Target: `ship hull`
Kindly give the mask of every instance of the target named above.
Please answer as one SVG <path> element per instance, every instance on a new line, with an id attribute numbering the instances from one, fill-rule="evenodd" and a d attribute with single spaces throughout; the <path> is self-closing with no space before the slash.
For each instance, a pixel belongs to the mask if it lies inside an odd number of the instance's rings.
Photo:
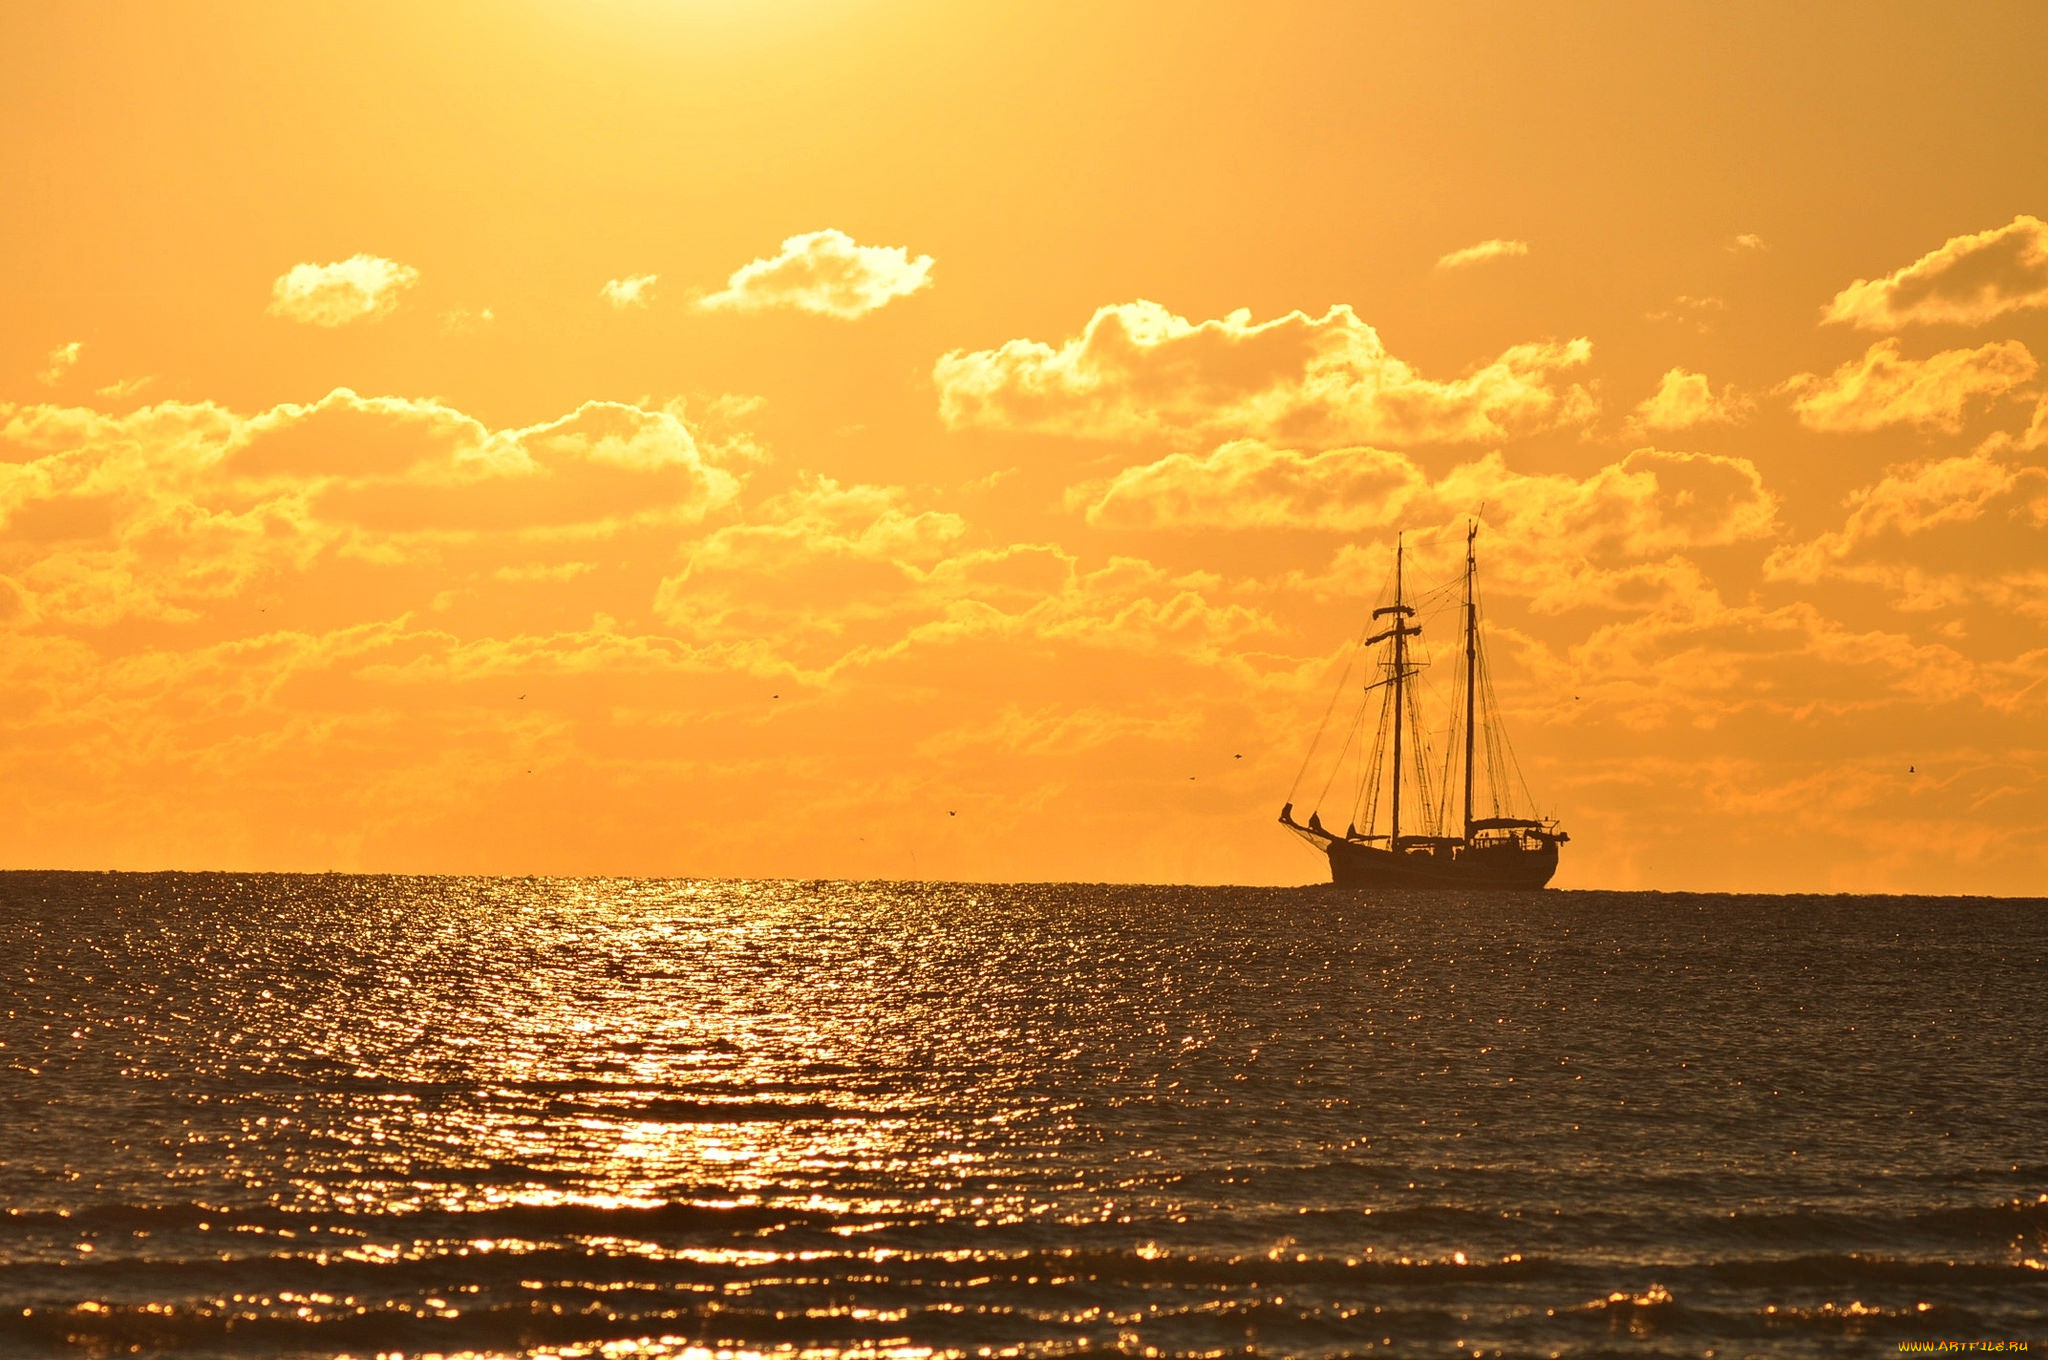
<path id="1" fill-rule="evenodd" d="M 1471 849 L 1461 846 L 1446 854 L 1420 850 L 1399 852 L 1342 839 L 1324 843 L 1334 882 L 1337 886 L 1513 890 L 1533 890 L 1545 887 L 1557 871 L 1558 847 L 1554 841 L 1533 848 L 1510 846 Z"/>

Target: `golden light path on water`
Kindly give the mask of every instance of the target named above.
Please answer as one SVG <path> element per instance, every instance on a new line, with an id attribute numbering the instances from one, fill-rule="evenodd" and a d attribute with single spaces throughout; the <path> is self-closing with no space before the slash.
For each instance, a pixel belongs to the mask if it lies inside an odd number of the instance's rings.
<path id="1" fill-rule="evenodd" d="M 2 1061 L 21 1099 L 0 1106 L 0 1349 L 31 1356 L 122 1351 L 211 1356 L 978 1355 L 1597 1351 L 1622 1337 L 1656 1355 L 1734 1342 L 1777 1355 L 1840 1354 L 1843 1339 L 1909 1337 L 2048 1310 L 2047 1040 L 2025 1017 L 2048 1001 L 2044 916 L 2013 904 L 1781 904 L 1590 895 L 1494 900 L 1201 889 L 79 875 L 16 881 L 6 905 L 25 956 L 11 975 Z"/>
<path id="2" fill-rule="evenodd" d="M 483 1161 L 552 1170 L 570 1183 L 489 1184 L 358 1183 L 359 1205 L 390 1211 L 507 1206 L 652 1208 L 667 1204 L 677 1183 L 715 1179 L 726 1191 L 707 1208 L 762 1204 L 834 1213 L 962 1212 L 947 1196 L 988 1155 L 912 1122 L 962 1094 L 917 1079 L 948 1066 L 976 1072 L 977 1125 L 993 1128 L 1062 1103 L 1044 1094 L 1006 1103 L 1008 1071 L 988 1058 L 1018 1036 L 961 1014 L 975 1005 L 935 975 L 945 965 L 906 940 L 886 958 L 849 961 L 812 928 L 818 900 L 748 885 L 667 893 L 583 884 L 546 908 L 520 906 L 515 922 L 545 912 L 555 944 L 577 960 L 602 959 L 600 976 L 546 962 L 497 996 L 450 1002 L 431 967 L 400 974 L 374 1026 L 385 1059 L 355 1075 L 400 1085 L 445 1083 L 456 1069 L 476 1097 L 470 1108 L 423 1117 L 420 1095 L 394 1090 L 347 1126 L 358 1148 L 404 1145 L 423 1132 Z M 833 1171 L 931 1187 L 938 1197 L 791 1195 L 790 1189 Z M 1055 1203 L 1011 1195 L 968 1202 L 976 1222 L 1053 1212 Z M 475 951 L 477 922 L 448 921 L 430 947 L 437 954 Z M 709 899 L 719 907 L 715 920 L 690 926 L 651 917 Z M 836 906 L 880 913 L 891 903 L 844 889 Z M 806 976 L 788 977 L 782 946 L 806 954 Z M 352 1041 L 327 1056 L 354 1063 L 370 1055 Z"/>

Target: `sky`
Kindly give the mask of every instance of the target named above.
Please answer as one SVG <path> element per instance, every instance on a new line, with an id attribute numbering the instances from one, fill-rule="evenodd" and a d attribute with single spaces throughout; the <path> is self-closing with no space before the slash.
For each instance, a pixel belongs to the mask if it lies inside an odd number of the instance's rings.
<path id="1" fill-rule="evenodd" d="M 2041 5 L 936 3 L 845 0 L 450 0 L 446 3 L 15 5 L 0 16 L 0 866 L 1306 884 L 1327 868 L 1275 823 L 1327 707 L 1403 533 L 1416 580 L 1446 582 L 1475 521 L 1495 687 L 1534 807 L 1569 831 L 1559 888 L 2040 894 L 2048 889 L 2048 132 L 2038 84 L 2048 13 Z"/>

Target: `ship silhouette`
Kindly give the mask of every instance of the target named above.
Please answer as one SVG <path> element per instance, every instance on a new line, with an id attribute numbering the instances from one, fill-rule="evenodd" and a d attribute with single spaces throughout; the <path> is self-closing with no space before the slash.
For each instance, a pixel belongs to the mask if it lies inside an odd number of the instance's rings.
<path id="1" fill-rule="evenodd" d="M 1294 820 L 1294 800 L 1317 757 L 1337 700 L 1333 699 L 1278 820 L 1328 857 L 1333 883 L 1344 886 L 1427 888 L 1540 889 L 1556 873 L 1560 847 L 1570 839 L 1553 818 L 1519 814 L 1532 803 L 1496 714 L 1479 618 L 1475 548 L 1477 526 L 1468 526 L 1462 585 L 1462 645 L 1442 763 L 1434 761 L 1418 693 L 1425 664 L 1414 645 L 1423 633 L 1416 606 L 1407 599 L 1404 540 L 1397 537 L 1391 603 L 1375 608 L 1360 647 L 1376 674 L 1365 683 L 1347 735 L 1335 751 L 1317 804 L 1342 786 L 1347 827 L 1342 833 L 1327 828 L 1314 804 L 1305 823 Z M 1376 699 L 1378 712 L 1369 747 L 1362 742 Z M 1453 795 L 1461 790 L 1462 818 L 1452 821 Z M 1483 766 L 1486 806 L 1476 799 Z M 1453 770 L 1462 772 L 1462 784 L 1453 788 Z M 1379 830 L 1383 802 L 1386 830 Z M 1349 682 L 1348 666 L 1338 696 Z"/>

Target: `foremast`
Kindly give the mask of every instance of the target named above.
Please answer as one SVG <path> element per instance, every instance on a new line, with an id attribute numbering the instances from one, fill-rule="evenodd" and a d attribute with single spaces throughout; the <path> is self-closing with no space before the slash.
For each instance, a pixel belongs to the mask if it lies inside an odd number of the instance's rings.
<path id="1" fill-rule="evenodd" d="M 1401 831 L 1403 732 L 1407 712 L 1405 686 L 1409 668 L 1407 662 L 1407 638 L 1420 634 L 1421 626 L 1410 623 L 1416 611 L 1404 600 L 1404 535 L 1397 535 L 1394 604 L 1373 610 L 1372 619 L 1376 622 L 1383 617 L 1392 616 L 1394 622 L 1386 629 L 1369 637 L 1365 645 L 1369 647 L 1391 639 L 1393 646 L 1391 685 L 1393 693 L 1392 771 L 1390 845 L 1399 846 Z"/>

